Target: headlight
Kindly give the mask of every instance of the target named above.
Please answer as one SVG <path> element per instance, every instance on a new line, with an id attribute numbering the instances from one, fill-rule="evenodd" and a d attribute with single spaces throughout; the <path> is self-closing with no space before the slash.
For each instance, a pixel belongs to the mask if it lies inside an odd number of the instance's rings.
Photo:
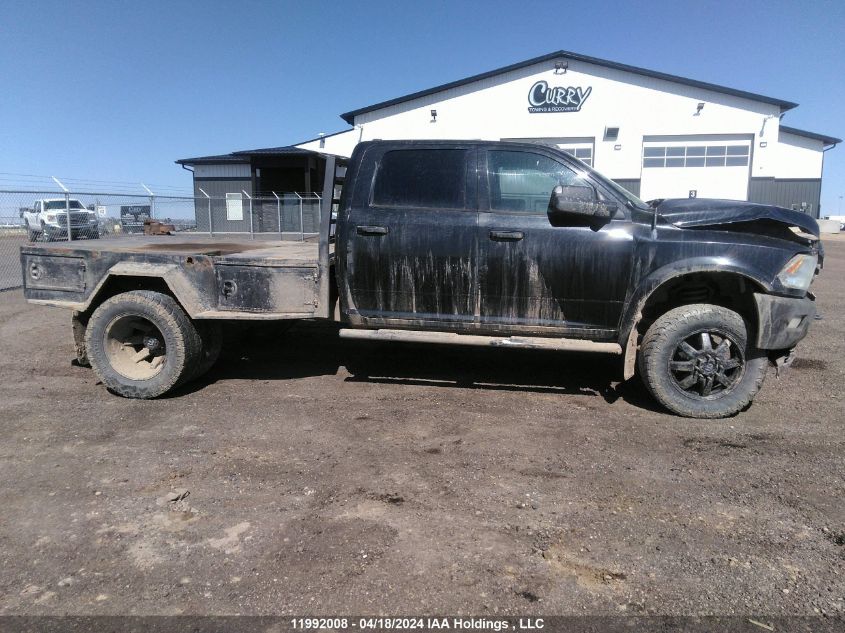
<path id="1" fill-rule="evenodd" d="M 50 223 L 54 223 L 56 220 L 56 216 L 53 214 L 48 214 L 46 217 L 46 221 Z"/>
<path id="2" fill-rule="evenodd" d="M 784 287 L 802 290 L 807 290 L 811 283 L 816 269 L 817 261 L 817 255 L 800 254 L 793 257 L 784 267 L 776 277 Z"/>

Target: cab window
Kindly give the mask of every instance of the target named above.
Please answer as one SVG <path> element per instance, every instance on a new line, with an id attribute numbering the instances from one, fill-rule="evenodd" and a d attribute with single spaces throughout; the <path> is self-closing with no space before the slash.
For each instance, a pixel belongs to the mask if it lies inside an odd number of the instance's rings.
<path id="1" fill-rule="evenodd" d="M 466 167 L 467 149 L 414 149 L 412 150 L 394 150 L 386 152 L 379 161 L 372 194 L 372 205 L 383 207 L 400 207 L 462 209 L 466 207 Z"/>
<path id="2" fill-rule="evenodd" d="M 494 150 L 487 152 L 487 171 L 491 210 L 530 214 L 547 213 L 553 188 L 559 185 L 570 186 L 587 186 L 594 190 L 591 184 L 567 166 L 544 155 L 521 151 Z"/>

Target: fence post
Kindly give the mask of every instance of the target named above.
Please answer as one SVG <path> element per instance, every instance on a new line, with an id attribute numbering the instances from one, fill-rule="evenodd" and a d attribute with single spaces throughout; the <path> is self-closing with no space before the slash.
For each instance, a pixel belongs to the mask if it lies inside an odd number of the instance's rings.
<path id="1" fill-rule="evenodd" d="M 246 195 L 249 200 L 250 232 L 251 239 L 254 239 L 254 234 L 253 211 L 253 201 L 251 196 L 245 190 L 241 190 L 243 194 Z"/>
<path id="2" fill-rule="evenodd" d="M 294 192 L 299 200 L 299 207 L 300 225 L 301 241 L 304 241 L 304 235 L 303 212 L 303 198 L 298 192 Z"/>
<path id="3" fill-rule="evenodd" d="M 212 201 L 210 196 L 201 188 L 198 190 L 207 198 L 208 210 L 208 217 L 209 225 L 208 232 L 209 230 L 209 235 L 213 237 L 213 226 L 212 205 Z"/>
<path id="4" fill-rule="evenodd" d="M 274 191 L 272 192 L 275 197 L 277 201 L 277 206 L 278 226 L 279 230 L 280 240 L 283 238 L 282 223 L 281 209 L 280 198 Z"/>
<path id="5" fill-rule="evenodd" d="M 72 232 L 71 219 L 69 205 L 69 192 L 68 190 L 59 179 L 54 176 L 50 177 L 60 186 L 64 193 L 65 201 L 65 208 L 67 227 L 68 234 L 67 241 L 72 241 Z"/>
<path id="6" fill-rule="evenodd" d="M 66 214 L 68 241 L 72 241 L 72 227 L 70 210 L 69 203 L 69 193 L 65 192 L 64 196 L 65 198 L 65 212 Z"/>
<path id="7" fill-rule="evenodd" d="M 154 211 L 155 209 L 154 205 L 155 201 L 155 195 L 144 183 L 140 183 L 141 185 L 146 191 L 149 195 L 150 205 L 150 219 L 154 219 L 155 215 Z"/>

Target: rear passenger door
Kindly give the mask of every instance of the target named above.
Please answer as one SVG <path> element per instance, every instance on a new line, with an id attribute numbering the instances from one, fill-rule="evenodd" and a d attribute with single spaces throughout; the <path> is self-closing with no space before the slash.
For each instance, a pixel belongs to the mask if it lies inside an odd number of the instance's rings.
<path id="1" fill-rule="evenodd" d="M 404 146 L 371 147 L 367 150 L 341 237 L 345 242 L 345 280 L 350 301 L 350 315 L 362 317 L 364 323 L 379 325 L 414 321 L 449 322 L 470 321 L 474 318 L 478 261 L 476 183 L 476 152 L 473 147 L 426 145 L 415 144 Z"/>

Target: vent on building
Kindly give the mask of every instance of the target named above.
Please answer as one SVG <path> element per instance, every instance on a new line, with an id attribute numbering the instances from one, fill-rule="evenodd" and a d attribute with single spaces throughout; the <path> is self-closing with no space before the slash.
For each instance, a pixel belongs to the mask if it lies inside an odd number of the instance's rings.
<path id="1" fill-rule="evenodd" d="M 607 141 L 615 141 L 618 139 L 619 131 L 619 127 L 605 127 L 604 140 Z"/>

